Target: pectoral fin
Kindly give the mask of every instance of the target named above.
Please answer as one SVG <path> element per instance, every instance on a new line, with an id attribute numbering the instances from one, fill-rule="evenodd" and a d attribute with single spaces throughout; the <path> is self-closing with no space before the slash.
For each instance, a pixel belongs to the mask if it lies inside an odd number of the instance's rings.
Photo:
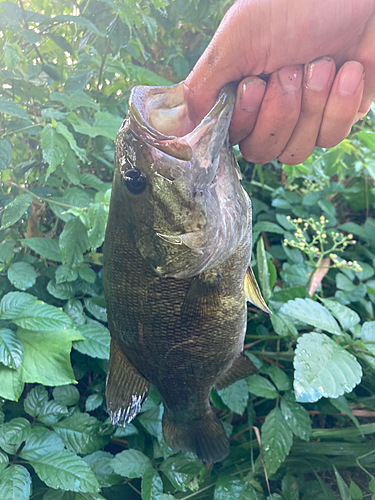
<path id="1" fill-rule="evenodd" d="M 235 360 L 234 362 L 227 372 L 226 372 L 216 381 L 215 386 L 218 390 L 225 388 L 237 381 L 243 378 L 254 374 L 258 372 L 258 369 L 246 355 L 242 352 Z"/>
<path id="2" fill-rule="evenodd" d="M 200 275 L 196 276 L 192 281 L 183 303 L 181 313 L 181 318 L 183 323 L 190 322 L 199 322 L 201 318 L 206 318 L 210 316 L 220 308 L 221 292 L 221 275 L 212 270 L 205 273 L 204 276 Z"/>
<path id="3" fill-rule="evenodd" d="M 116 341 L 112 339 L 110 349 L 110 357 L 107 375 L 106 386 L 106 391 L 107 409 L 113 425 L 120 425 L 124 426 L 132 420 L 139 412 L 143 403 L 147 397 L 150 384 L 136 369 L 130 362 L 122 351 Z"/>
<path id="4" fill-rule="evenodd" d="M 246 273 L 244 283 L 244 287 L 246 299 L 254 305 L 269 314 L 272 314 L 265 302 L 261 294 L 259 287 L 257 283 L 253 272 L 250 266 L 249 266 Z"/>

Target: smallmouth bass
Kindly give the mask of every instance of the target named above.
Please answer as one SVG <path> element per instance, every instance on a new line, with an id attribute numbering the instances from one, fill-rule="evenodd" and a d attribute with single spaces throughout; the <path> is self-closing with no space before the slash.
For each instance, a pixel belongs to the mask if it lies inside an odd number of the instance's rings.
<path id="1" fill-rule="evenodd" d="M 229 443 L 222 426 L 208 402 L 212 386 L 221 389 L 257 371 L 250 359 L 242 353 L 247 319 L 246 299 L 268 312 L 250 267 L 251 243 L 251 202 L 240 183 L 240 175 L 229 141 L 228 130 L 236 96 L 228 86 L 222 90 L 214 107 L 196 128 L 190 132 L 181 83 L 172 87 L 135 87 L 129 101 L 129 113 L 118 133 L 116 144 L 116 162 L 104 251 L 104 283 L 109 326 L 111 334 L 111 348 L 106 387 L 107 407 L 113 424 L 125 425 L 137 415 L 146 398 L 150 384 L 155 384 L 164 406 L 163 433 L 167 445 L 175 451 L 192 451 L 203 461 L 218 462 L 229 454 Z"/>

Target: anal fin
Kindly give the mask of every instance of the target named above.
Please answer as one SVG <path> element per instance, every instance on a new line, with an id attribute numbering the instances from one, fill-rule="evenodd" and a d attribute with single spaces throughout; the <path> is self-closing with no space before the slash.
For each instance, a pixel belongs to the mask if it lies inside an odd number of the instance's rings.
<path id="1" fill-rule="evenodd" d="M 253 272 L 250 266 L 249 266 L 246 273 L 244 283 L 244 288 L 246 299 L 254 305 L 269 314 L 272 314 L 270 310 L 264 300 L 261 293 Z"/>
<path id="2" fill-rule="evenodd" d="M 215 386 L 218 390 L 224 389 L 235 382 L 243 378 L 254 374 L 258 372 L 258 369 L 246 355 L 242 352 L 235 360 L 230 368 L 216 381 Z"/>
<path id="3" fill-rule="evenodd" d="M 150 384 L 136 369 L 130 362 L 120 348 L 118 344 L 115 340 L 111 339 L 110 356 L 106 382 L 106 393 L 107 409 L 113 425 L 120 425 L 124 426 L 136 417 L 147 397 Z"/>

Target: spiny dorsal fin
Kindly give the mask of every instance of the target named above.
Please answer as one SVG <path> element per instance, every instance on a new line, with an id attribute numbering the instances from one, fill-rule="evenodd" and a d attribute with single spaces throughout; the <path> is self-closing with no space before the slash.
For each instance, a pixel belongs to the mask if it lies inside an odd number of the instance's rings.
<path id="1" fill-rule="evenodd" d="M 147 397 L 150 384 L 136 369 L 130 362 L 120 348 L 116 341 L 111 338 L 110 357 L 107 374 L 106 387 L 106 393 L 107 409 L 113 425 L 120 425 L 124 426 L 132 420 L 139 412 L 143 403 Z"/>
<path id="2" fill-rule="evenodd" d="M 253 272 L 250 266 L 249 266 L 246 273 L 244 283 L 244 287 L 246 299 L 254 305 L 269 314 L 272 314 L 270 310 L 267 306 L 261 294 L 259 287 L 257 283 Z"/>
<path id="3" fill-rule="evenodd" d="M 246 355 L 242 352 L 235 360 L 232 365 L 215 383 L 215 387 L 219 390 L 223 389 L 227 387 L 237 381 L 243 378 L 254 374 L 258 372 L 258 369 Z"/>

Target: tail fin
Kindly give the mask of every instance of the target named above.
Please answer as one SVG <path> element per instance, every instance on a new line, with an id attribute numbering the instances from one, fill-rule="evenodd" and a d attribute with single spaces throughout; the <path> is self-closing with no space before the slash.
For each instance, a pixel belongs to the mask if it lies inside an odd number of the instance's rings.
<path id="1" fill-rule="evenodd" d="M 197 455 L 198 459 L 204 462 L 214 463 L 223 460 L 229 453 L 229 442 L 222 425 L 212 411 L 203 419 L 181 424 L 175 423 L 166 417 L 164 412 L 162 421 L 164 438 L 168 446 L 175 451 L 192 452 Z"/>

